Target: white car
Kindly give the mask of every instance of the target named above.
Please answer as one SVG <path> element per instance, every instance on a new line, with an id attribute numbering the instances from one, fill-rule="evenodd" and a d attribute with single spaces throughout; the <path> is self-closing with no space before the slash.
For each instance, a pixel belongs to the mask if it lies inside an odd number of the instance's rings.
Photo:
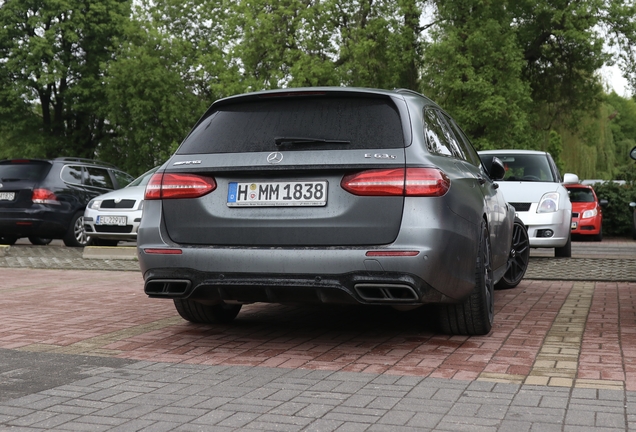
<path id="1" fill-rule="evenodd" d="M 141 219 L 145 189 L 148 182 L 154 173 L 159 167 L 155 167 L 142 175 L 123 188 L 94 198 L 88 204 L 84 214 L 84 222 L 86 233 L 90 238 L 89 243 L 98 246 L 116 246 L 119 241 L 136 241 L 138 227 Z"/>
<path id="2" fill-rule="evenodd" d="M 562 183 L 578 183 L 579 179 L 575 174 L 566 173 L 563 179 L 553 159 L 549 153 L 541 151 L 519 150 L 489 150 L 478 152 L 482 160 L 487 166 L 489 160 L 494 156 L 500 159 L 506 169 L 506 173 L 503 180 L 498 181 L 499 187 L 508 203 L 514 206 L 517 214 L 527 228 L 530 246 L 534 248 L 555 248 L 555 257 L 571 257 L 571 241 L 572 207 L 567 190 Z"/>

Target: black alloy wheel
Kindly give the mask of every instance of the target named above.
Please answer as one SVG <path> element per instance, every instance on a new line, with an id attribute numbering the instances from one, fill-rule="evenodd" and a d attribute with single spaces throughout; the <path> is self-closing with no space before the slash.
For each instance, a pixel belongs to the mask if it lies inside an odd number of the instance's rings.
<path id="1" fill-rule="evenodd" d="M 515 218 L 513 226 L 512 243 L 510 253 L 508 258 L 506 272 L 500 281 L 495 285 L 495 289 L 508 289 L 516 287 L 520 283 L 524 276 L 529 263 L 530 252 L 529 239 L 526 227 L 519 218 Z"/>

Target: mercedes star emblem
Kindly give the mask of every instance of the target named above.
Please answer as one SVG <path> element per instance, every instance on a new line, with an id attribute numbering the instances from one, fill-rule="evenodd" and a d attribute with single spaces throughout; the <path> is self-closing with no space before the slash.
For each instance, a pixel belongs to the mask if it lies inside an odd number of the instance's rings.
<path id="1" fill-rule="evenodd" d="M 279 152 L 272 152 L 274 153 L 270 153 L 267 158 L 267 162 L 271 164 L 276 164 L 280 163 L 283 159 L 283 154 Z"/>

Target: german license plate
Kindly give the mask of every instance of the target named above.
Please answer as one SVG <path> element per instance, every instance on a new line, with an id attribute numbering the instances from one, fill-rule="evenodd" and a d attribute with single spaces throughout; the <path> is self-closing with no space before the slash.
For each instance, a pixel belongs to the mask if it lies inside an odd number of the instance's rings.
<path id="1" fill-rule="evenodd" d="M 327 181 L 307 181 L 305 182 L 230 182 L 228 187 L 227 206 L 232 207 L 267 206 L 325 206 L 327 202 Z"/>
<path id="2" fill-rule="evenodd" d="M 125 226 L 127 223 L 127 217 L 125 216 L 100 216 L 102 215 L 96 217 L 96 224 L 99 225 L 110 225 Z"/>
<path id="3" fill-rule="evenodd" d="M 15 196 L 15 193 L 13 192 L 0 192 L 0 200 L 13 200 Z"/>

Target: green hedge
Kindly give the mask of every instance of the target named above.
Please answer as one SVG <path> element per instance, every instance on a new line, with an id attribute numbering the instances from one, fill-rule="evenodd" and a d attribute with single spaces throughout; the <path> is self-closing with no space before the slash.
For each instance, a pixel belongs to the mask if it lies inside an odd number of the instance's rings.
<path id="1" fill-rule="evenodd" d="M 606 182 L 592 185 L 599 199 L 607 199 L 609 203 L 603 210 L 603 234 L 609 236 L 632 237 L 633 210 L 628 203 L 636 201 L 636 185 L 633 181 L 622 185 L 612 182 Z"/>

